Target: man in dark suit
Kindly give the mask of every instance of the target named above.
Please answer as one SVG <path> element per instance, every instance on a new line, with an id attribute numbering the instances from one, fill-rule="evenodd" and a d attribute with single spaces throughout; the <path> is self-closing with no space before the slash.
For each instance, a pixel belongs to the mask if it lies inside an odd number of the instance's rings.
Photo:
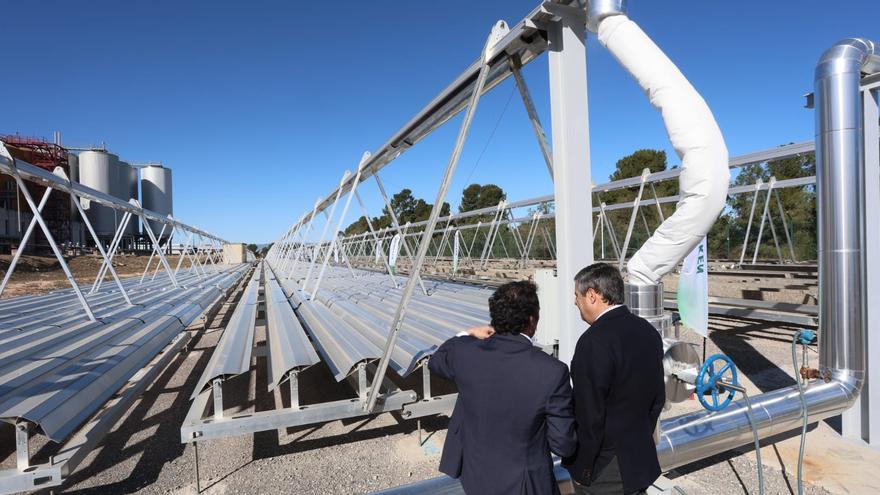
<path id="1" fill-rule="evenodd" d="M 655 427 L 665 399 L 662 339 L 657 330 L 645 320 L 632 314 L 624 304 L 624 285 L 620 273 L 615 267 L 600 262 L 582 269 L 575 277 L 575 302 L 583 320 L 591 326 L 577 341 L 571 367 L 579 446 L 576 456 L 563 462 L 573 478 L 576 494 L 620 494 L 643 493 L 661 473 L 653 437 Z"/>
<path id="2" fill-rule="evenodd" d="M 489 301 L 492 329 L 472 329 L 471 333 L 495 331 L 493 336 L 481 340 L 472 335 L 457 336 L 443 343 L 429 360 L 429 368 L 436 375 L 455 382 L 459 395 L 449 425 L 439 470 L 460 480 L 466 493 L 483 495 L 496 494 L 558 494 L 550 451 L 564 457 L 573 455 L 576 447 L 569 375 L 566 366 L 533 345 L 532 339 L 538 323 L 539 304 L 535 285 L 530 282 L 512 282 L 499 287 Z"/>

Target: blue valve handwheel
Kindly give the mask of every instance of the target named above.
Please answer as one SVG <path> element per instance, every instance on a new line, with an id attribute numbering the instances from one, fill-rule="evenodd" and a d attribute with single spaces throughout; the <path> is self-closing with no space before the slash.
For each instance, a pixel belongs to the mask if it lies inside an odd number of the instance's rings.
<path id="1" fill-rule="evenodd" d="M 726 373 L 730 372 L 730 376 L 726 381 L 738 386 L 737 370 L 730 358 L 722 354 L 714 354 L 707 359 L 700 368 L 696 380 L 696 393 L 699 400 L 706 410 L 719 411 L 727 407 L 734 397 L 736 391 L 728 390 L 727 396 L 719 395 L 719 390 L 724 390 L 719 383 Z M 707 392 L 712 393 L 707 399 Z"/>

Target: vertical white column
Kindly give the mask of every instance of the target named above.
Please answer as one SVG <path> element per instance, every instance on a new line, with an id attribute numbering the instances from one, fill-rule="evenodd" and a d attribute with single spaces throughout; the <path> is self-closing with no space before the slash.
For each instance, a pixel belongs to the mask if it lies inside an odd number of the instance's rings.
<path id="1" fill-rule="evenodd" d="M 590 194 L 584 194 L 584 189 L 591 184 L 585 38 L 586 18 L 573 13 L 560 16 L 560 20 L 552 23 L 549 30 L 549 70 L 556 224 L 558 304 L 557 308 L 559 319 L 559 359 L 569 365 L 578 338 L 588 325 L 581 320 L 574 303 L 574 275 L 582 268 L 593 262 L 592 224 L 592 203 Z"/>

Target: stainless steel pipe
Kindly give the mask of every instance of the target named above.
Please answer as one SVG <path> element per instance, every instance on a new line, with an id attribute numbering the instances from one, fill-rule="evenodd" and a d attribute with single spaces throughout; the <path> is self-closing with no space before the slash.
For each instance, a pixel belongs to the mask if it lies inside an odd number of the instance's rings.
<path id="1" fill-rule="evenodd" d="M 819 368 L 823 378 L 807 383 L 805 394 L 809 421 L 814 422 L 840 414 L 854 403 L 861 389 L 865 368 L 866 328 L 864 294 L 862 235 L 864 227 L 864 178 L 862 113 L 860 82 L 863 73 L 880 72 L 880 46 L 867 40 L 849 39 L 836 44 L 821 56 L 815 75 L 817 186 L 819 230 L 820 357 Z M 699 412 L 661 421 L 661 440 L 657 447 L 662 469 L 667 470 L 752 442 L 746 405 L 740 401 L 718 413 Z M 756 426 L 762 439 L 796 428 L 803 419 L 797 388 L 793 386 L 761 395 L 752 399 Z"/>

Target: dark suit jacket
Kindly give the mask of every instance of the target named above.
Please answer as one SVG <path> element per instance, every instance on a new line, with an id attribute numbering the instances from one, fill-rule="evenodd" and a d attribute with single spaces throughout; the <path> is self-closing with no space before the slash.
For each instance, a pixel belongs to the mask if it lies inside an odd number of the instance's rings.
<path id="1" fill-rule="evenodd" d="M 595 478 L 613 457 L 617 456 L 625 494 L 648 487 L 659 476 L 660 471 L 653 434 L 657 420 L 665 401 L 662 339 L 656 329 L 645 320 L 632 314 L 624 305 L 601 316 L 578 340 L 572 361 L 571 370 L 579 446 L 577 456 L 564 462 L 574 480 L 589 485 L 591 476 Z"/>
<path id="2" fill-rule="evenodd" d="M 440 471 L 459 479 L 468 494 L 544 494 L 559 493 L 553 473 L 551 450 L 562 457 L 574 454 L 576 446 L 569 374 L 566 365 L 533 346 L 524 335 L 498 334 L 483 341 L 472 337 L 456 337 L 448 340 L 430 357 L 429 368 L 436 375 L 455 382 L 459 394 L 450 422 L 440 464 Z"/>

